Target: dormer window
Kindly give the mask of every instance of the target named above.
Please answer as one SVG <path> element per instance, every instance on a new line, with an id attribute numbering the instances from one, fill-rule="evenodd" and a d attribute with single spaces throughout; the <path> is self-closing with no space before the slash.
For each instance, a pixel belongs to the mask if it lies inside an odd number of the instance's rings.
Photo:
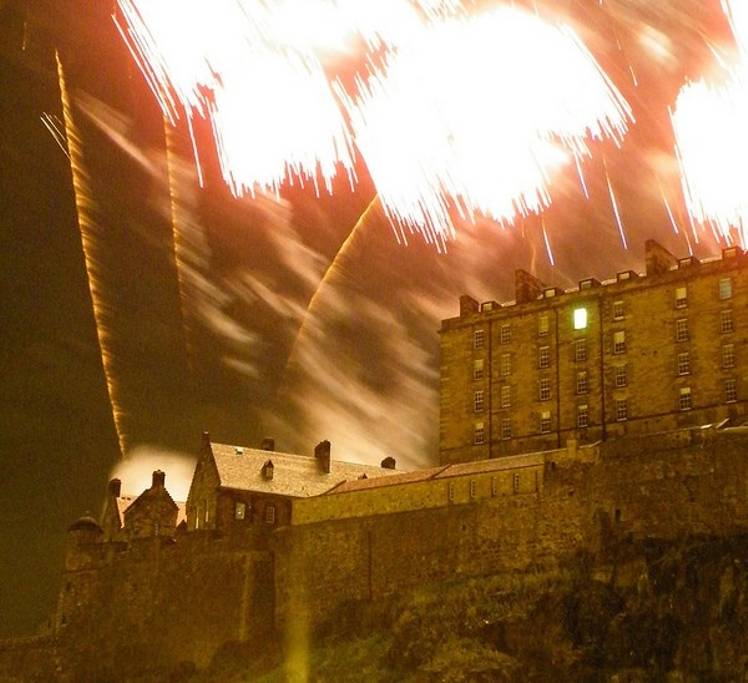
<path id="1" fill-rule="evenodd" d="M 265 507 L 265 513 L 264 515 L 265 523 L 270 524 L 275 524 L 276 520 L 276 508 L 274 504 L 267 504 Z"/>
<path id="2" fill-rule="evenodd" d="M 234 516 L 236 520 L 244 520 L 246 517 L 246 513 L 247 507 L 245 502 L 241 501 L 236 501 L 235 505 Z"/>

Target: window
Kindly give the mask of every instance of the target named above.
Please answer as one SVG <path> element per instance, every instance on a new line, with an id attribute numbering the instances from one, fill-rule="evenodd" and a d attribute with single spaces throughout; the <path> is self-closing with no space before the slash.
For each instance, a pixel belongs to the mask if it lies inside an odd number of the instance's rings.
<path id="1" fill-rule="evenodd" d="M 584 404 L 577 407 L 577 428 L 582 429 L 588 427 L 589 421 L 588 406 Z"/>
<path id="2" fill-rule="evenodd" d="M 686 411 L 691 410 L 692 406 L 692 402 L 691 389 L 688 387 L 684 387 L 680 389 L 679 396 L 679 409 L 682 411 Z"/>
<path id="3" fill-rule="evenodd" d="M 734 344 L 726 344 L 722 346 L 722 368 L 735 368 Z"/>
<path id="4" fill-rule="evenodd" d="M 511 420 L 507 419 L 502 419 L 500 429 L 501 439 L 506 440 L 511 439 L 512 435 Z"/>
<path id="5" fill-rule="evenodd" d="M 551 429 L 551 415 L 550 411 L 543 411 L 540 415 L 540 433 L 545 434 L 550 433 Z"/>
<path id="6" fill-rule="evenodd" d="M 471 499 L 477 498 L 476 497 L 476 481 L 472 479 L 469 483 L 469 495 Z"/>
<path id="7" fill-rule="evenodd" d="M 473 380 L 482 380 L 484 376 L 484 359 L 474 360 L 473 369 Z"/>
<path id="8" fill-rule="evenodd" d="M 501 354 L 500 363 L 500 375 L 505 377 L 511 374 L 511 354 L 507 353 Z"/>
<path id="9" fill-rule="evenodd" d="M 587 371 L 579 371 L 576 376 L 576 391 L 577 395 L 587 394 L 588 390 L 588 376 Z"/>
<path id="10" fill-rule="evenodd" d="M 627 367 L 624 365 L 615 367 L 615 388 L 622 388 L 627 386 Z"/>
<path id="11" fill-rule="evenodd" d="M 587 347 L 585 339 L 575 340 L 575 362 L 585 362 L 587 359 Z"/>
<path id="12" fill-rule="evenodd" d="M 196 509 L 195 524 L 195 529 L 199 529 L 203 527 L 202 520 L 202 508 L 204 504 L 202 501 L 197 503 Z"/>
<path id="13" fill-rule="evenodd" d="M 268 524 L 274 524 L 276 520 L 276 508 L 274 504 L 266 504 L 265 509 L 265 522 Z"/>
<path id="14" fill-rule="evenodd" d="M 158 536 L 160 532 L 160 524 L 157 520 L 154 524 L 153 531 L 154 529 L 154 536 Z"/>
<path id="15" fill-rule="evenodd" d="M 500 344 L 509 344 L 511 341 L 511 329 L 510 325 L 502 325 L 500 328 Z"/>
<path id="16" fill-rule="evenodd" d="M 687 287 L 684 286 L 676 288 L 675 293 L 675 308 L 681 309 L 687 307 Z"/>
<path id="17" fill-rule="evenodd" d="M 677 374 L 681 376 L 690 374 L 690 358 L 688 352 L 683 352 L 678 354 L 677 359 Z"/>
<path id="18" fill-rule="evenodd" d="M 447 493 L 448 499 L 450 502 L 454 501 L 454 482 L 449 482 L 448 484 Z"/>
<path id="19" fill-rule="evenodd" d="M 576 308 L 573 313 L 573 324 L 574 330 L 579 330 L 586 329 L 588 321 L 587 312 L 587 308 Z"/>
<path id="20" fill-rule="evenodd" d="M 513 473 L 512 480 L 512 485 L 513 493 L 517 494 L 520 490 L 520 475 L 517 473 Z"/>
<path id="21" fill-rule="evenodd" d="M 484 410 L 484 390 L 479 390 L 474 392 L 474 412 L 479 413 Z"/>
<path id="22" fill-rule="evenodd" d="M 613 354 L 622 354 L 626 352 L 626 344 L 625 331 L 615 331 L 613 337 Z"/>
<path id="23" fill-rule="evenodd" d="M 689 337 L 688 324 L 688 319 L 684 318 L 676 320 L 676 342 L 683 342 L 688 341 Z"/>
<path id="24" fill-rule="evenodd" d="M 541 314 L 538 318 L 538 333 L 540 336 L 547 335 L 549 331 L 549 318 L 547 314 Z"/>
<path id="25" fill-rule="evenodd" d="M 539 381 L 539 400 L 544 401 L 550 400 L 551 394 L 550 386 L 550 382 L 549 378 L 541 378 Z"/>
<path id="26" fill-rule="evenodd" d="M 725 379 L 724 385 L 725 389 L 725 401 L 729 403 L 737 401 L 737 382 L 735 378 Z"/>
<path id="27" fill-rule="evenodd" d="M 628 406 L 627 399 L 616 400 L 616 421 L 626 421 L 628 418 Z"/>
<path id="28" fill-rule="evenodd" d="M 497 476 L 496 478 L 495 476 L 491 478 L 491 495 L 495 497 L 498 493 L 498 487 Z"/>
<path id="29" fill-rule="evenodd" d="M 734 329 L 732 314 L 732 309 L 726 309 L 721 311 L 720 316 L 720 332 L 724 334 L 725 333 L 732 333 Z"/>
<path id="30" fill-rule="evenodd" d="M 209 521 L 210 517 L 210 509 L 208 503 L 206 502 L 204 509 L 204 521 L 206 525 Z"/>
<path id="31" fill-rule="evenodd" d="M 613 319 L 617 321 L 624 319 L 624 305 L 623 301 L 615 301 L 613 304 Z"/>
<path id="32" fill-rule="evenodd" d="M 511 405 L 511 385 L 502 385 L 500 391 L 500 408 L 509 408 Z"/>
<path id="33" fill-rule="evenodd" d="M 474 344 L 473 342 L 474 349 L 481 349 L 485 347 L 485 331 L 481 329 L 474 331 Z"/>
<path id="34" fill-rule="evenodd" d="M 544 346 L 539 348 L 538 355 L 538 367 L 541 369 L 545 369 L 549 368 L 550 364 L 550 351 L 548 346 Z"/>
<path id="35" fill-rule="evenodd" d="M 246 516 L 246 503 L 241 501 L 236 501 L 235 503 L 234 516 L 236 520 L 244 520 Z"/>
<path id="36" fill-rule="evenodd" d="M 719 298 L 722 300 L 730 299 L 732 296 L 732 281 L 730 277 L 720 279 L 719 284 Z"/>
<path id="37" fill-rule="evenodd" d="M 476 422 L 474 425 L 473 443 L 476 445 L 480 445 L 485 443 L 485 430 L 483 422 Z"/>

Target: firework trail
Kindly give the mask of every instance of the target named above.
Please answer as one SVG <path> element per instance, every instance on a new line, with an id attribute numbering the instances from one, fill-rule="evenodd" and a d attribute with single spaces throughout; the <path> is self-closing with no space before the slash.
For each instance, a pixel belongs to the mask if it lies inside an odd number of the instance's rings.
<path id="1" fill-rule="evenodd" d="M 65 133 L 70 164 L 79 229 L 97 337 L 105 380 L 121 457 L 127 453 L 127 441 L 123 426 L 123 416 L 113 369 L 111 344 L 107 321 L 107 310 L 103 296 L 98 264 L 94 255 L 96 247 L 96 234 L 100 229 L 96 222 L 93 209 L 94 204 L 87 171 L 84 164 L 81 138 L 73 120 L 72 107 L 66 84 L 62 62 L 58 54 L 56 54 L 59 87 L 61 95 Z"/>
<path id="2" fill-rule="evenodd" d="M 323 290 L 335 273 L 339 271 L 357 237 L 367 223 L 369 218 L 373 213 L 381 208 L 381 202 L 379 196 L 375 196 L 361 215 L 338 250 L 335 256 L 324 273 L 310 299 L 303 316 L 302 321 L 288 357 L 286 369 L 295 363 L 298 345 L 302 342 L 315 315 L 315 308 Z"/>
<path id="3" fill-rule="evenodd" d="M 723 240 L 729 243 L 738 242 L 748 248 L 748 194 L 745 187 L 745 161 L 748 156 L 748 18 L 748 2 L 723 0 L 722 7 L 730 23 L 736 44 L 736 57 L 731 61 L 715 52 L 717 68 L 722 75 L 721 83 L 714 84 L 703 79 L 686 84 L 679 93 L 671 118 L 676 140 L 676 154 L 680 165 L 682 186 L 690 219 L 703 226 L 709 226 Z M 694 238 L 698 241 L 695 229 Z"/>
<path id="4" fill-rule="evenodd" d="M 184 116 L 191 131 L 194 117 L 204 117 L 210 123 L 223 177 L 234 194 L 265 192 L 277 195 L 284 183 L 309 183 L 330 192 L 335 175 L 345 174 L 352 186 L 357 181 L 354 157 L 358 151 L 375 183 L 381 204 L 399 239 L 416 232 L 441 249 L 455 233 L 452 215 L 472 221 L 478 214 L 507 224 L 519 215 L 542 212 L 551 202 L 549 185 L 553 175 L 574 159 L 582 182 L 580 160 L 590 155 L 589 139 L 621 141 L 633 119 L 630 107 L 573 31 L 517 9 L 499 8 L 467 14 L 458 0 L 364 2 L 360 0 L 242 1 L 217 6 L 200 0 L 118 0 L 123 20 L 117 26 L 170 122 Z M 347 85 L 333 72 L 341 54 L 365 67 Z"/>
<path id="5" fill-rule="evenodd" d="M 624 249 L 628 249 L 627 241 L 617 202 L 605 161 L 604 162 L 605 176 L 610 199 L 616 223 L 621 240 Z"/>
<path id="6" fill-rule="evenodd" d="M 60 129 L 56 117 L 45 112 L 40 117 L 42 123 L 52 136 L 54 140 L 66 156 L 69 159 L 71 159 L 67 148 L 67 144 L 64 133 Z"/>
<path id="7" fill-rule="evenodd" d="M 195 352 L 192 341 L 193 337 L 192 318 L 188 305 L 188 289 L 187 275 L 189 264 L 189 250 L 187 241 L 181 230 L 184 216 L 184 201 L 179 195 L 179 182 L 176 169 L 175 130 L 164 116 L 164 129 L 172 234 L 174 262 L 176 271 L 181 315 L 184 333 L 185 350 L 188 365 L 190 372 L 194 372 L 194 364 Z"/>

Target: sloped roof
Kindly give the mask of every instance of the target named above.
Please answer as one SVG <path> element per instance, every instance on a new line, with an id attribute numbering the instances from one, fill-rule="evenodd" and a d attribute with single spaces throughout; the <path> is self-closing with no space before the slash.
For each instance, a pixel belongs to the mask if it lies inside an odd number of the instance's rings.
<path id="1" fill-rule="evenodd" d="M 178 507 L 177 517 L 176 524 L 179 525 L 182 521 L 186 521 L 186 503 L 179 501 L 175 501 Z"/>
<path id="2" fill-rule="evenodd" d="M 134 500 L 135 500 L 136 496 L 128 495 L 123 495 L 115 499 L 118 513 L 120 526 L 124 526 L 124 514 L 127 509 Z"/>
<path id="3" fill-rule="evenodd" d="M 328 491 L 329 494 L 335 494 L 347 492 L 365 490 L 399 484 L 420 482 L 433 478 L 438 475 L 449 466 L 442 466 L 434 468 L 424 469 L 407 472 L 395 473 L 385 479 L 377 478 L 372 478 L 348 481 L 343 482 L 332 490 Z"/>
<path id="4" fill-rule="evenodd" d="M 396 470 L 387 469 L 376 466 L 331 460 L 331 473 L 322 472 L 315 457 L 239 447 L 211 442 L 211 447 L 218 471 L 221 487 L 239 490 L 254 491 L 290 497 L 302 498 L 321 495 L 345 481 L 357 480 L 364 473 L 370 478 L 387 477 L 397 474 Z M 273 479 L 266 479 L 262 474 L 262 467 L 269 460 L 273 460 Z"/>

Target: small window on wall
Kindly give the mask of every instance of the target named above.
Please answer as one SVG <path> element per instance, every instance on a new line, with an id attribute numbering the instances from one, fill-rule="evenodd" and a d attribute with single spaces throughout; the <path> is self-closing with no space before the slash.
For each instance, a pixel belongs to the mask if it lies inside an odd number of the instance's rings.
<path id="1" fill-rule="evenodd" d="M 616 400 L 616 421 L 626 421 L 628 418 L 628 404 L 626 399 Z"/>
<path id="2" fill-rule="evenodd" d="M 540 421 L 539 425 L 541 434 L 546 434 L 550 433 L 551 429 L 551 415 L 550 411 L 543 411 L 540 415 Z"/>
<path id="3" fill-rule="evenodd" d="M 504 440 L 508 440 L 512 438 L 512 433 L 511 420 L 507 419 L 503 419 L 501 422 L 501 438 Z"/>
<path id="4" fill-rule="evenodd" d="M 626 340 L 625 331 L 615 331 L 613 337 L 613 353 L 617 355 L 622 354 L 626 352 Z"/>
<path id="5" fill-rule="evenodd" d="M 736 402 L 738 400 L 737 391 L 737 382 L 735 378 L 730 378 L 725 380 L 724 386 L 725 388 L 725 401 L 728 403 Z"/>
<path id="6" fill-rule="evenodd" d="M 544 346 L 539 348 L 538 353 L 538 367 L 541 369 L 545 369 L 549 368 L 550 364 L 550 350 L 548 346 Z"/>
<path id="7" fill-rule="evenodd" d="M 474 331 L 474 338 L 473 343 L 474 349 L 483 349 L 485 346 L 485 331 L 481 329 Z"/>
<path id="8" fill-rule="evenodd" d="M 615 367 L 615 388 L 622 388 L 627 386 L 627 367 L 624 365 Z"/>
<path id="9" fill-rule="evenodd" d="M 241 501 L 236 501 L 235 504 L 234 515 L 236 520 L 244 520 L 246 517 L 246 503 Z"/>
<path id="10" fill-rule="evenodd" d="M 732 296 L 732 279 L 728 277 L 720 279 L 719 284 L 719 298 L 722 300 L 730 299 Z"/>
<path id="11" fill-rule="evenodd" d="M 675 308 L 681 309 L 687 307 L 688 300 L 687 299 L 687 288 L 684 286 L 676 288 L 675 293 Z"/>
<path id="12" fill-rule="evenodd" d="M 613 319 L 617 321 L 624 319 L 624 301 L 615 301 L 613 304 Z"/>
<path id="13" fill-rule="evenodd" d="M 507 324 L 500 327 L 500 344 L 509 344 L 511 341 L 511 326 Z"/>
<path id="14" fill-rule="evenodd" d="M 479 380 L 483 379 L 484 375 L 484 359 L 479 359 L 474 361 L 473 370 L 473 380 Z"/>
<path id="15" fill-rule="evenodd" d="M 679 409 L 682 411 L 688 411 L 692 409 L 692 398 L 691 391 L 690 387 L 684 387 L 680 389 L 679 396 Z"/>
<path id="16" fill-rule="evenodd" d="M 484 390 L 474 391 L 474 412 L 479 413 L 484 410 Z"/>
<path id="17" fill-rule="evenodd" d="M 538 318 L 538 334 L 541 336 L 547 335 L 549 331 L 549 319 L 548 314 L 541 314 Z"/>
<path id="18" fill-rule="evenodd" d="M 582 429 L 587 428 L 589 424 L 589 419 L 588 406 L 583 404 L 577 407 L 577 428 Z"/>
<path id="19" fill-rule="evenodd" d="M 586 339 L 575 340 L 575 362 L 586 362 L 587 358 L 587 348 Z"/>
<path id="20" fill-rule="evenodd" d="M 735 367 L 735 363 L 734 344 L 726 344 L 722 346 L 722 367 L 727 369 Z"/>
<path id="21" fill-rule="evenodd" d="M 582 330 L 587 328 L 588 320 L 587 309 L 582 307 L 575 309 L 573 313 L 573 324 L 574 330 Z"/>
<path id="22" fill-rule="evenodd" d="M 576 395 L 582 395 L 588 393 L 588 376 L 586 371 L 582 371 L 577 373 L 576 380 Z"/>
<path id="23" fill-rule="evenodd" d="M 676 342 L 683 342 L 688 341 L 689 337 L 688 324 L 688 318 L 682 318 L 677 320 L 676 321 Z"/>
<path id="24" fill-rule="evenodd" d="M 265 512 L 264 516 L 266 524 L 275 524 L 276 520 L 276 508 L 274 504 L 267 504 L 265 507 Z"/>
<path id="25" fill-rule="evenodd" d="M 731 333 L 734 331 L 733 318 L 731 309 L 726 309 L 721 311 L 720 318 L 720 332 L 724 334 Z"/>
<path id="26" fill-rule="evenodd" d="M 476 481 L 472 479 L 469 483 L 469 495 L 471 499 L 475 499 L 476 497 Z"/>
<path id="27" fill-rule="evenodd" d="M 474 425 L 473 443 L 476 445 L 481 445 L 485 443 L 485 428 L 483 422 L 476 422 Z"/>
<path id="28" fill-rule="evenodd" d="M 681 376 L 690 374 L 690 357 L 688 352 L 678 353 L 677 362 L 677 374 Z"/>
<path id="29" fill-rule="evenodd" d="M 539 401 L 545 401 L 550 400 L 551 394 L 550 379 L 546 377 L 539 379 Z"/>
<path id="30" fill-rule="evenodd" d="M 507 408 L 511 407 L 511 389 L 510 385 L 502 385 L 500 391 L 500 408 Z"/>
<path id="31" fill-rule="evenodd" d="M 513 473 L 512 478 L 512 485 L 513 493 L 517 494 L 520 490 L 520 475 L 517 473 Z"/>
<path id="32" fill-rule="evenodd" d="M 500 358 L 500 375 L 505 377 L 511 375 L 511 354 L 507 353 L 503 353 Z"/>

